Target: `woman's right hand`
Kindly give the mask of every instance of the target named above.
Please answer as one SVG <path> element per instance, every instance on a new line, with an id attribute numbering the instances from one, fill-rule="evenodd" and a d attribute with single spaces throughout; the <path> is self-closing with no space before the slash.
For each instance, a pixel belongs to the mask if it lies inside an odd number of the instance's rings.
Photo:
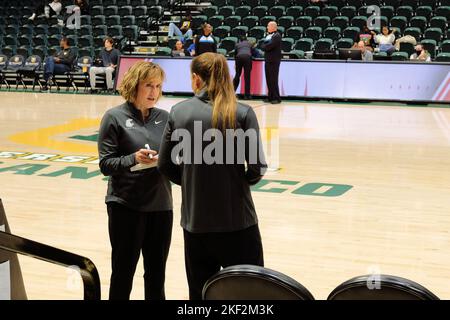
<path id="1" fill-rule="evenodd" d="M 157 154 L 157 152 L 153 150 L 143 149 L 141 149 L 135 153 L 135 159 L 137 163 L 146 164 L 150 164 L 156 161 L 157 161 L 158 157 L 156 156 Z M 152 155 L 153 157 L 151 160 L 148 155 Z"/>

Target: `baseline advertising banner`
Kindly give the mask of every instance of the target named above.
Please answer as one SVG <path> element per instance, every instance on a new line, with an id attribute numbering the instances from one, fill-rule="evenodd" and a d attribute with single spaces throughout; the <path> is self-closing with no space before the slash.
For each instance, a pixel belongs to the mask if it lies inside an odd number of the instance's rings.
<path id="1" fill-rule="evenodd" d="M 280 67 L 279 85 L 281 96 L 286 97 L 312 97 L 323 98 L 385 100 L 450 102 L 450 63 L 381 62 L 376 61 L 370 62 L 333 60 L 282 60 Z M 166 73 L 167 78 L 163 86 L 164 93 L 192 93 L 190 74 L 191 58 L 174 58 L 139 56 L 120 56 L 119 67 L 116 79 L 116 89 L 120 84 L 126 71 L 137 61 L 152 61 L 160 65 Z M 256 95 L 267 95 L 267 89 L 264 71 L 264 60 L 254 60 L 252 69 L 251 94 Z M 235 73 L 235 67 L 234 60 L 229 59 L 228 63 L 233 78 Z M 237 91 L 244 94 L 243 74 L 241 84 Z"/>

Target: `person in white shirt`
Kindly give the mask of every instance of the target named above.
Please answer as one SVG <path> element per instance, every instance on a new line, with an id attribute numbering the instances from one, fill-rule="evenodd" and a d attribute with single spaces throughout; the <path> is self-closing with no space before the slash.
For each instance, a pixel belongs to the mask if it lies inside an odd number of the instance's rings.
<path id="1" fill-rule="evenodd" d="M 420 61 L 431 62 L 431 57 L 428 51 L 424 49 L 422 44 L 417 44 L 415 47 L 415 53 L 414 53 L 410 56 L 410 60 L 416 61 Z"/>
<path id="2" fill-rule="evenodd" d="M 38 0 L 40 1 L 36 1 L 36 4 L 34 8 L 33 13 L 29 18 L 29 20 L 33 21 L 36 17 L 38 15 L 42 13 L 42 12 L 45 14 L 46 18 L 49 18 L 56 15 L 56 16 L 60 16 L 62 9 L 62 5 L 60 0 L 53 0 L 49 3 L 46 2 L 49 0 L 43 0 L 45 1 Z M 59 19 L 58 20 L 58 24 L 63 24 L 63 20 Z"/>
<path id="3" fill-rule="evenodd" d="M 375 36 L 374 38 L 375 42 L 379 45 L 379 51 L 382 52 L 386 52 L 389 54 L 393 53 L 395 50 L 394 41 L 395 43 L 395 36 L 394 34 L 395 28 L 394 28 L 390 30 L 387 26 L 383 26 L 382 29 L 382 33 Z"/>

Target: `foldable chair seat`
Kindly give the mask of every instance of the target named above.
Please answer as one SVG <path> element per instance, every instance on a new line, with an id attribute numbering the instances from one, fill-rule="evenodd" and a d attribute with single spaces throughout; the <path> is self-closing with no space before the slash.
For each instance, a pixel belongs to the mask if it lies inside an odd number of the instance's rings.
<path id="1" fill-rule="evenodd" d="M 26 60 L 25 65 L 18 69 L 17 73 L 19 82 L 20 82 L 25 90 L 27 89 L 27 83 L 31 83 L 33 85 L 32 89 L 34 90 L 36 83 L 39 84 L 39 87 L 42 88 L 42 84 L 40 80 L 40 75 L 37 71 L 40 69 L 42 62 L 41 57 L 36 55 L 32 55 Z"/>
<path id="2" fill-rule="evenodd" d="M 15 83 L 17 89 L 19 81 L 18 72 L 18 71 L 23 65 L 25 60 L 23 56 L 19 55 L 13 55 L 9 60 L 6 67 L 2 71 L 2 80 L 4 84 L 6 84 L 7 89 L 11 89 L 11 83 Z"/>
<path id="3" fill-rule="evenodd" d="M 88 56 L 83 56 L 78 59 L 74 70 L 70 74 L 72 86 L 73 86 L 77 92 L 81 86 L 85 92 L 87 92 L 90 86 L 89 77 L 89 68 L 92 66 L 93 62 L 92 58 Z"/>

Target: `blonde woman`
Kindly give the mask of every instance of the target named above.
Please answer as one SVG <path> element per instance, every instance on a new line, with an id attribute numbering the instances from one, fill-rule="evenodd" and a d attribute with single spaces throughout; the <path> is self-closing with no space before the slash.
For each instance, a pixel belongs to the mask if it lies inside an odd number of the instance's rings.
<path id="1" fill-rule="evenodd" d="M 164 78 L 164 72 L 158 65 L 150 62 L 138 62 L 126 73 L 119 90 L 126 102 L 107 111 L 101 121 L 98 144 L 101 172 L 109 178 L 106 202 L 109 221 L 109 233 L 112 250 L 112 271 L 110 287 L 110 300 L 128 300 L 130 295 L 134 273 L 141 251 L 144 259 L 144 267 L 145 299 L 165 299 L 164 287 L 166 262 L 170 246 L 173 216 L 172 207 L 171 185 L 168 179 L 159 173 L 156 167 L 161 138 L 168 118 L 168 112 L 154 107 L 162 94 L 162 85 Z"/>
<path id="2" fill-rule="evenodd" d="M 190 299 L 197 300 L 202 299 L 202 290 L 204 283 L 222 267 L 239 264 L 263 265 L 263 250 L 256 212 L 249 186 L 255 184 L 261 179 L 267 166 L 262 151 L 258 122 L 252 107 L 237 102 L 226 59 L 222 55 L 213 53 L 204 53 L 192 60 L 191 66 L 192 88 L 196 96 L 177 104 L 171 110 L 161 146 L 158 166 L 159 170 L 173 182 L 181 185 L 182 193 L 181 225 L 184 231 L 185 253 L 185 264 L 188 281 Z"/>

